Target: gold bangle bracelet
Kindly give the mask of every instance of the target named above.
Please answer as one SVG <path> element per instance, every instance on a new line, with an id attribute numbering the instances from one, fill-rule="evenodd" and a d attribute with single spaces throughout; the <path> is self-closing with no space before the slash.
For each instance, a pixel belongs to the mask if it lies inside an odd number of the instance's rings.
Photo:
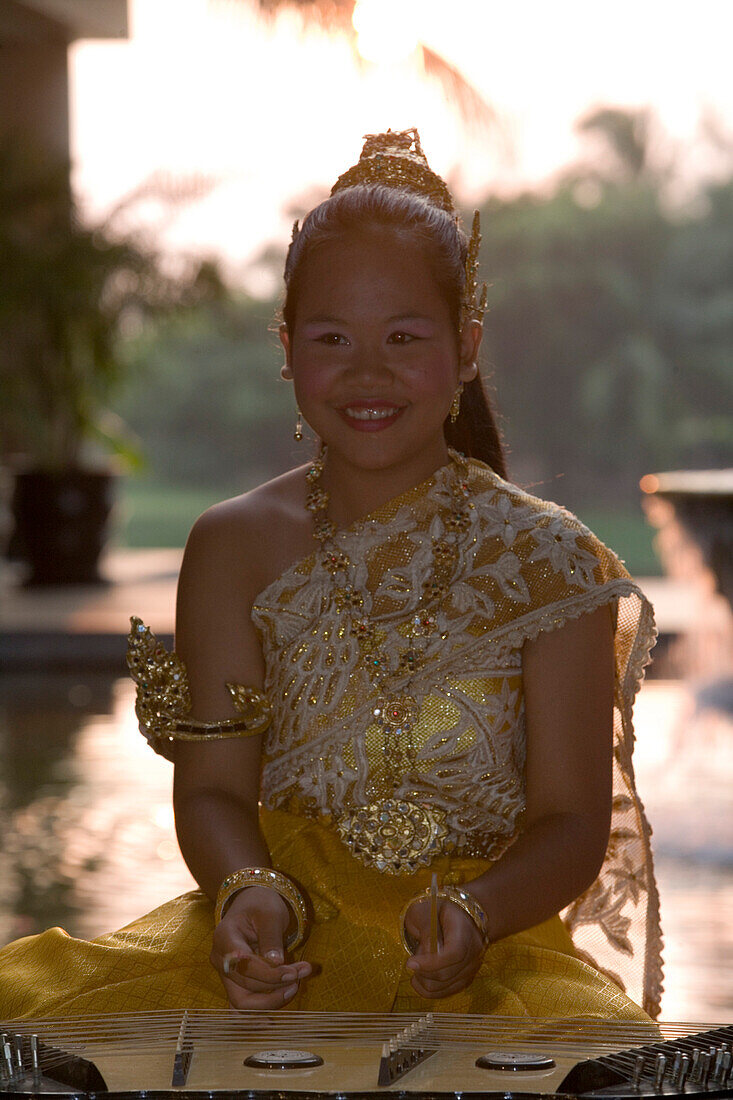
<path id="1" fill-rule="evenodd" d="M 488 919 L 485 912 L 479 902 L 472 894 L 460 887 L 445 885 L 438 890 L 438 899 L 452 902 L 465 912 L 480 933 L 484 949 L 489 945 L 488 924 Z M 418 943 L 408 933 L 405 926 L 406 913 L 412 904 L 430 898 L 430 890 L 427 889 L 409 900 L 404 906 L 400 915 L 400 928 L 402 944 L 409 955 L 413 955 Z"/>
<path id="2" fill-rule="evenodd" d="M 479 901 L 473 894 L 459 886 L 447 885 L 442 888 L 441 893 L 445 898 L 461 908 L 472 921 L 481 935 L 484 947 L 489 946 L 489 924 L 487 916 Z"/>
<path id="3" fill-rule="evenodd" d="M 286 941 L 285 946 L 287 950 L 293 950 L 303 942 L 306 936 L 307 916 L 305 903 L 301 893 L 289 877 L 271 868 L 254 867 L 241 869 L 226 876 L 218 891 L 215 907 L 215 924 L 219 923 L 234 895 L 245 889 L 256 886 L 263 886 L 275 890 L 289 906 L 295 918 L 296 928 Z"/>

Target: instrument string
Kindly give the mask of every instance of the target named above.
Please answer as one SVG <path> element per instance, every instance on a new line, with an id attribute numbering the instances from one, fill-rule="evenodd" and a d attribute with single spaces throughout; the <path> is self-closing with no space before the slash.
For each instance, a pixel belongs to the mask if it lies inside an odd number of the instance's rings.
<path id="1" fill-rule="evenodd" d="M 186 1030 L 187 1042 L 215 1046 L 226 1043 L 294 1045 L 345 1042 L 362 1046 L 390 1040 L 412 1024 L 421 1027 L 417 1036 L 400 1036 L 400 1045 L 408 1049 L 428 1046 L 457 1051 L 470 1042 L 473 1046 L 519 1045 L 527 1049 L 554 1044 L 569 1053 L 580 1048 L 587 1055 L 589 1050 L 620 1049 L 672 1039 L 715 1028 L 715 1025 L 671 1023 L 649 1024 L 571 1019 L 525 1019 L 433 1013 L 429 1019 L 412 1014 L 351 1014 L 287 1012 L 264 1016 L 260 1013 L 238 1013 L 227 1009 L 210 1012 L 189 1012 Z M 0 1024 L 0 1029 L 17 1034 L 36 1033 L 46 1044 L 63 1046 L 70 1052 L 80 1053 L 104 1046 L 111 1054 L 134 1056 L 147 1049 L 159 1050 L 162 1043 L 169 1042 L 174 1050 L 184 1018 L 180 1012 L 154 1012 L 145 1014 L 9 1021 Z"/>

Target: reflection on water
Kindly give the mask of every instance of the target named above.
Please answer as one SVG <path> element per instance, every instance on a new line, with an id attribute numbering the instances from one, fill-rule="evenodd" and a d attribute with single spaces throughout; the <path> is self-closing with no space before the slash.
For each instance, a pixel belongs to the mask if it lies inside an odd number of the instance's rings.
<path id="1" fill-rule="evenodd" d="M 193 885 L 176 846 L 170 805 L 172 767 L 149 749 L 135 728 L 132 683 L 97 675 L 5 675 L 0 682 L 0 944 L 58 923 L 75 935 L 91 937 L 119 926 Z M 726 1021 L 733 1018 L 733 806 L 730 796 L 733 779 L 733 718 L 725 682 L 694 693 L 679 681 L 651 681 L 644 686 L 637 709 L 637 777 L 654 829 L 666 946 L 667 979 L 662 1012 L 666 1019 Z"/>
<path id="2" fill-rule="evenodd" d="M 132 683 L 96 675 L 59 676 L 7 676 L 0 679 L 0 769 L 0 829 L 3 841 L 0 856 L 0 942 L 58 923 L 75 935 L 91 937 L 121 925 L 160 902 L 193 886 L 175 843 L 171 805 L 171 766 L 149 750 L 135 727 Z"/>

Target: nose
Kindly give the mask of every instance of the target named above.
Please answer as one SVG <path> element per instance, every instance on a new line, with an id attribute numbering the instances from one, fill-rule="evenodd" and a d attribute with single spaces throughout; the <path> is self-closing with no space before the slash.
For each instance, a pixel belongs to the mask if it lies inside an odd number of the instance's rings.
<path id="1" fill-rule="evenodd" d="M 349 366 L 349 372 L 352 379 L 358 381 L 359 387 L 385 387 L 392 384 L 394 377 L 394 373 L 385 355 L 384 349 L 377 343 L 368 342 L 356 349 Z"/>

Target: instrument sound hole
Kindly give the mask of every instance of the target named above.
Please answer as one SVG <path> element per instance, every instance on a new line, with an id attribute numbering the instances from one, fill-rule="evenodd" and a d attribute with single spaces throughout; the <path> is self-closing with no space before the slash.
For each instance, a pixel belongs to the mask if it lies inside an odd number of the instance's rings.
<path id="1" fill-rule="evenodd" d="M 477 1067 L 496 1071 L 527 1072 L 552 1069 L 555 1065 L 555 1061 L 549 1056 L 526 1052 L 511 1052 L 496 1051 L 479 1057 L 475 1063 Z"/>
<path id="2" fill-rule="evenodd" d="M 272 1070 L 302 1069 L 316 1067 L 323 1064 L 323 1058 L 309 1051 L 284 1049 L 272 1049 L 257 1052 L 244 1059 L 244 1065 L 253 1068 Z"/>

